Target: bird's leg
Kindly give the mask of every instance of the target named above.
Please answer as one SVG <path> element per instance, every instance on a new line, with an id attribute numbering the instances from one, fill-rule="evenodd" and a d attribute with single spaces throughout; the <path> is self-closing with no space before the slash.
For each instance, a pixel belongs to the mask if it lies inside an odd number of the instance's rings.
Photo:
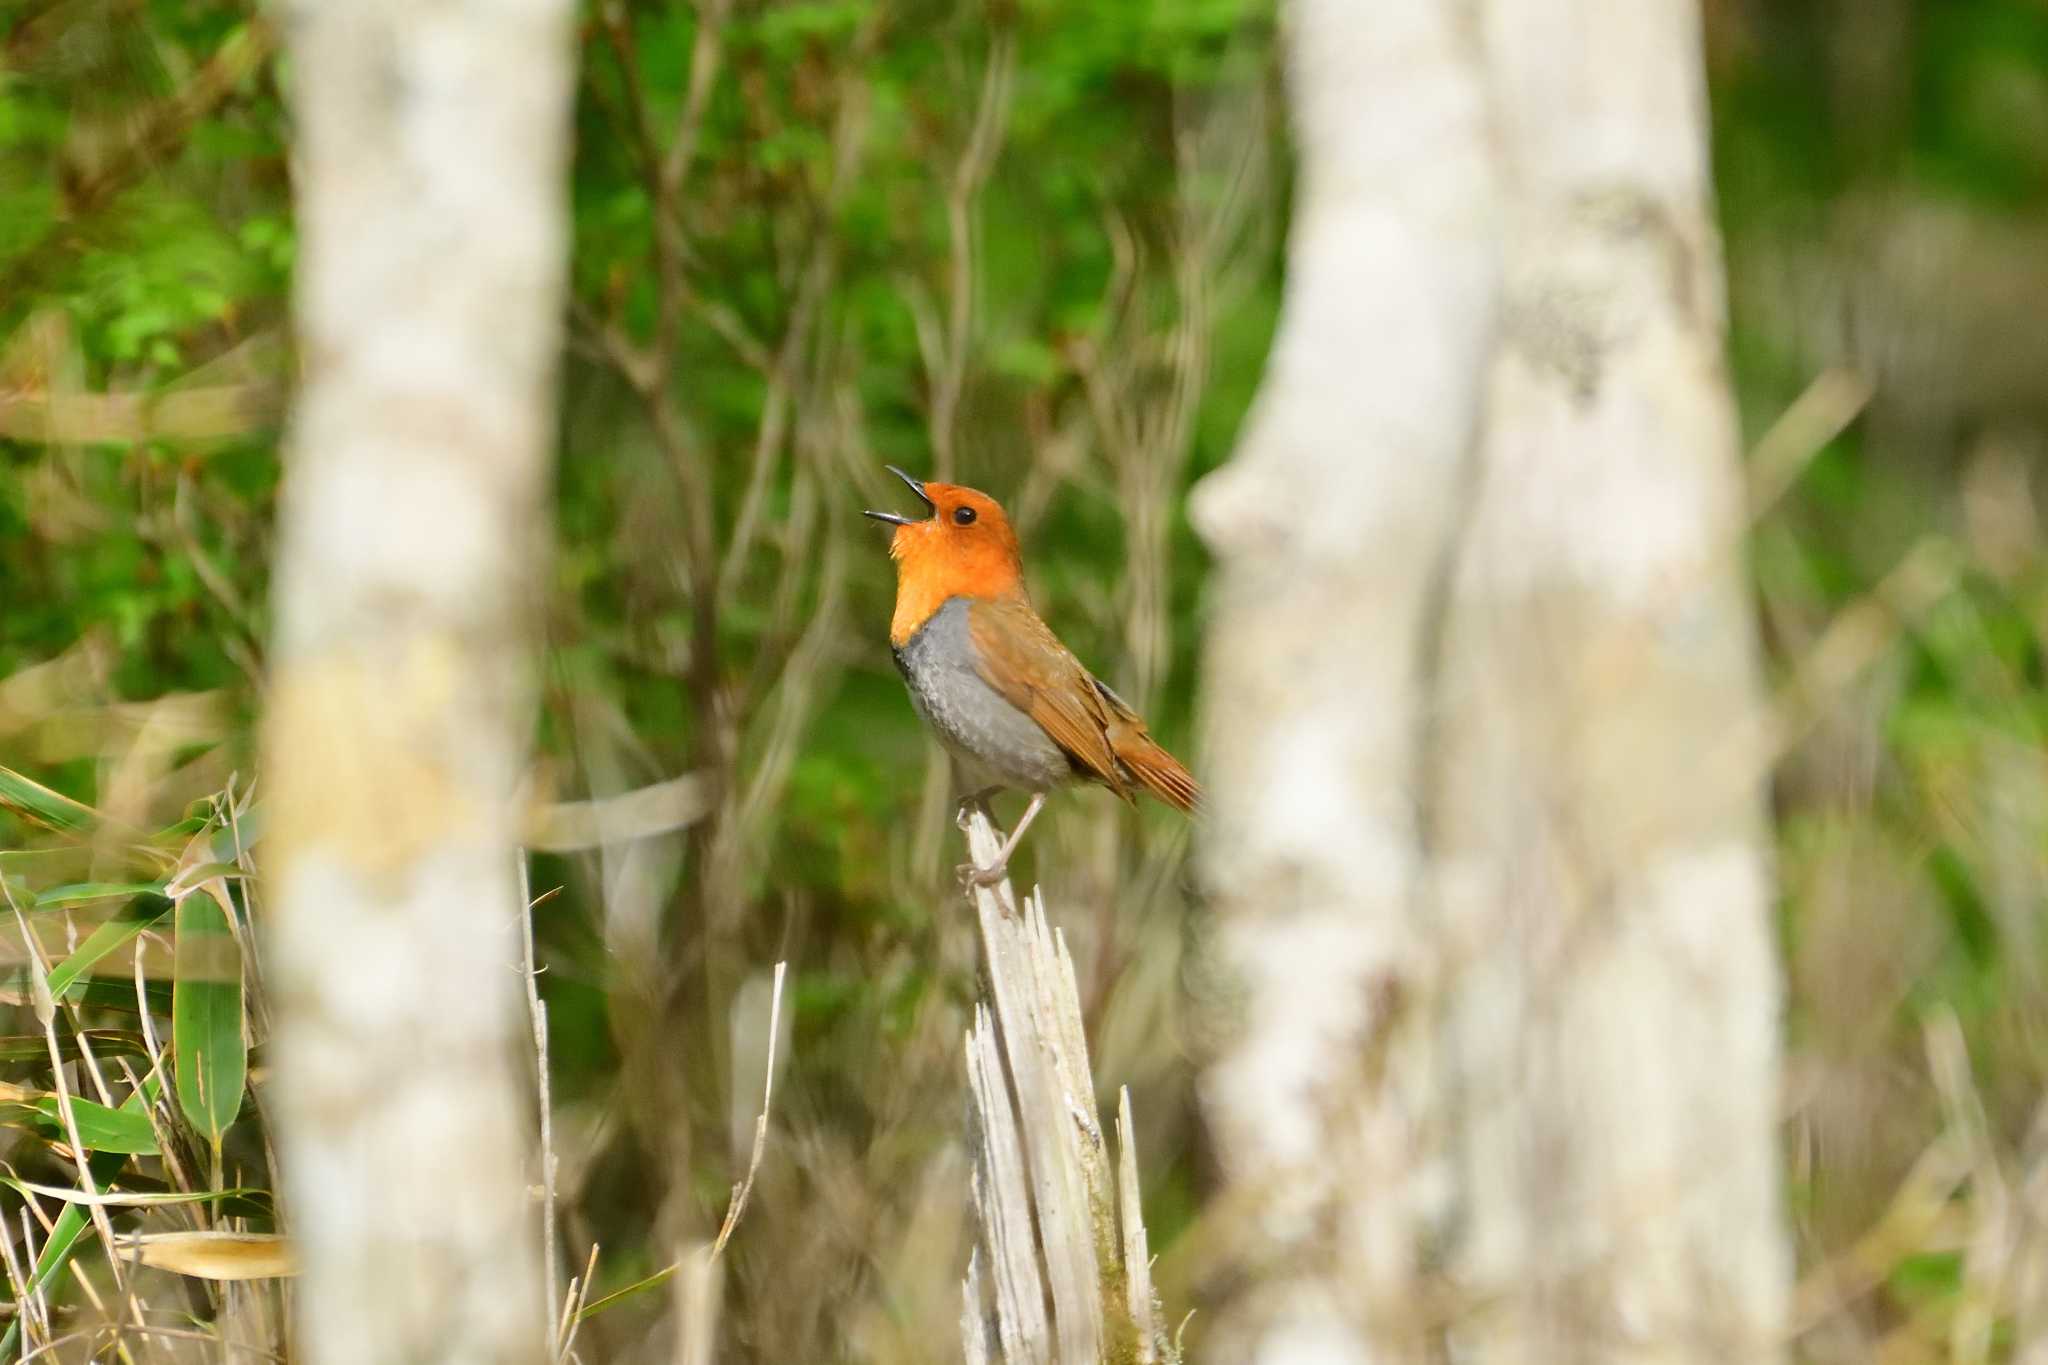
<path id="1" fill-rule="evenodd" d="M 988 867 L 963 866 L 961 870 L 963 880 L 969 885 L 977 887 L 990 887 L 1005 876 L 1008 861 L 1025 833 L 1045 803 L 1047 793 L 1035 792 L 1018 823 L 997 853 L 992 863 Z"/>

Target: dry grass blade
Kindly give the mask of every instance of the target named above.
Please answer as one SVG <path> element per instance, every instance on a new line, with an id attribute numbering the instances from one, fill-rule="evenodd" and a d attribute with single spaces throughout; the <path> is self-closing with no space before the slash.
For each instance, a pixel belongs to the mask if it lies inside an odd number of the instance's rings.
<path id="1" fill-rule="evenodd" d="M 220 1281 L 238 1281 L 292 1276 L 298 1273 L 297 1255 L 291 1243 L 282 1235 L 223 1231 L 181 1231 L 124 1237 L 118 1245 L 143 1265 L 191 1277 Z"/>
<path id="2" fill-rule="evenodd" d="M 188 388 L 156 394 L 114 392 L 0 396 L 0 437 L 27 443 L 80 444 L 205 441 L 238 437 L 275 424 L 283 408 L 281 387 L 262 383 Z"/>
<path id="3" fill-rule="evenodd" d="M 709 813 L 713 805 L 712 786 L 702 775 L 693 773 L 602 799 L 557 803 L 538 807 L 529 815 L 524 843 L 530 851 L 571 852 L 676 831 L 692 825 Z"/>
<path id="4" fill-rule="evenodd" d="M 1951 1207 L 1951 1200 L 1969 1174 L 1969 1151 L 1954 1133 L 1943 1133 L 1920 1156 L 1879 1221 L 1842 1254 L 1808 1272 L 1796 1289 L 1792 1316 L 1794 1336 L 1807 1333 L 1856 1298 L 1877 1288 L 1900 1261 L 1927 1245 Z"/>
<path id="5" fill-rule="evenodd" d="M 95 1210 L 116 1207 L 159 1207 L 209 1203 L 236 1197 L 267 1197 L 268 1192 L 252 1188 L 239 1187 L 226 1189 L 173 1192 L 143 1191 L 100 1191 L 72 1189 L 22 1180 L 4 1162 L 0 1164 L 0 1183 L 26 1194 L 34 1194 Z"/>
<path id="6" fill-rule="evenodd" d="M 1762 518 L 1791 487 L 1817 454 L 1846 429 L 1864 409 L 1873 394 L 1870 384 L 1863 377 L 1845 369 L 1832 369 L 1820 374 L 1761 437 L 1749 456 L 1749 513 L 1752 519 Z"/>
<path id="7" fill-rule="evenodd" d="M 555 1340 L 554 1358 L 559 1362 L 571 1359 L 575 1337 L 588 1301 L 589 1286 L 594 1278 L 600 1247 L 594 1242 L 590 1249 L 583 1274 L 572 1280 L 565 1298 Z"/>

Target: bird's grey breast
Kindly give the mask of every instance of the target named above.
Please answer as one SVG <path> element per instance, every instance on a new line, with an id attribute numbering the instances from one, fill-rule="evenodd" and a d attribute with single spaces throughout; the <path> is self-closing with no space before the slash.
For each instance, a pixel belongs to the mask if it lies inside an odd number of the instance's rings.
<path id="1" fill-rule="evenodd" d="M 981 677 L 969 629 L 968 600 L 959 597 L 948 599 L 913 636 L 893 652 L 917 709 L 953 753 L 977 763 L 1003 783 L 1040 791 L 1074 775 L 1067 756 L 1026 713 L 1013 705 Z"/>

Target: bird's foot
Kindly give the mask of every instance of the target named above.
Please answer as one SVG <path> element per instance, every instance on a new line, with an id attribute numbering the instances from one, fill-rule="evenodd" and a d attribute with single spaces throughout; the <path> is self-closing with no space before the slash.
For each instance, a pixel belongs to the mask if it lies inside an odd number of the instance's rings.
<path id="1" fill-rule="evenodd" d="M 963 889 L 969 890 L 991 888 L 1007 876 L 1007 859 L 988 868 L 981 868 L 969 862 L 957 866 L 956 873 Z"/>

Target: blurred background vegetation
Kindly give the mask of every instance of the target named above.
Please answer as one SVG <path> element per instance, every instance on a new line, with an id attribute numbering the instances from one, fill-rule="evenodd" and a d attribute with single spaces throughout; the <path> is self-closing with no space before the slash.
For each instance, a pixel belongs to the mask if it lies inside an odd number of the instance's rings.
<path id="1" fill-rule="evenodd" d="M 1262 0 L 709 0 L 587 6 L 581 18 L 571 311 L 565 365 L 538 785 L 544 800 L 599 798 L 694 775 L 688 826 L 622 847 L 535 855 L 540 986 L 549 1011 L 567 1279 L 599 1246 L 592 1299 L 639 1282 L 716 1226 L 751 1141 L 770 967 L 792 964 L 773 1140 L 726 1269 L 729 1359 L 951 1359 L 964 1252 L 959 1040 L 973 993 L 973 932 L 955 894 L 947 775 L 905 700 L 885 647 L 892 571 L 861 506 L 901 506 L 882 463 L 985 487 L 1014 511 L 1043 614 L 1176 748 L 1189 749 L 1205 562 L 1180 510 L 1185 486 L 1224 458 L 1255 387 L 1278 308 L 1289 172 L 1272 6 Z M 1795 723 L 1776 782 L 1789 1045 L 1784 1146 L 1802 1268 L 1797 1330 L 1810 1360 L 2005 1359 L 2013 1297 L 2048 1268 L 2015 1262 L 2020 1226 L 2048 1219 L 2048 767 L 2048 565 L 2034 500 L 2048 431 L 2048 5 L 2039 0 L 1706 0 L 1706 47 L 1731 309 L 1730 357 L 1754 469 L 1753 582 L 1773 679 Z M 136 903 L 111 889 L 209 877 L 240 919 L 261 905 L 219 793 L 249 787 L 282 422 L 292 382 L 290 136 L 271 12 L 238 0 L 13 0 L 0 17 L 0 755 L 14 775 L 0 818 L 0 866 L 45 959 L 63 959 Z M 1205 1294 L 1204 1148 L 1193 1096 L 1210 991 L 1180 825 L 1097 794 L 1063 797 L 1024 853 L 1075 947 L 1101 1084 L 1133 1086 L 1159 1287 L 1176 1320 Z M 266 1188 L 260 991 L 248 1006 L 257 1102 L 223 1135 L 167 1103 L 127 1182 L 168 1192 Z M 5 1158 L 24 1180 L 74 1185 L 62 1126 L 34 1107 L 54 1083 L 21 932 L 11 930 Z M 150 1049 L 135 996 L 161 925 L 98 962 L 59 1021 Z M 578 1329 L 585 1359 L 630 1358 L 667 1330 L 660 1291 L 610 1304 Z M 165 1324 L 200 1333 L 252 1311 L 252 1291 L 149 1273 Z M 122 1211 L 119 1228 L 272 1227 L 264 1200 Z M 32 1260 L 56 1205 L 0 1204 Z M 62 1280 L 49 1288 L 58 1333 L 91 1290 Z"/>

